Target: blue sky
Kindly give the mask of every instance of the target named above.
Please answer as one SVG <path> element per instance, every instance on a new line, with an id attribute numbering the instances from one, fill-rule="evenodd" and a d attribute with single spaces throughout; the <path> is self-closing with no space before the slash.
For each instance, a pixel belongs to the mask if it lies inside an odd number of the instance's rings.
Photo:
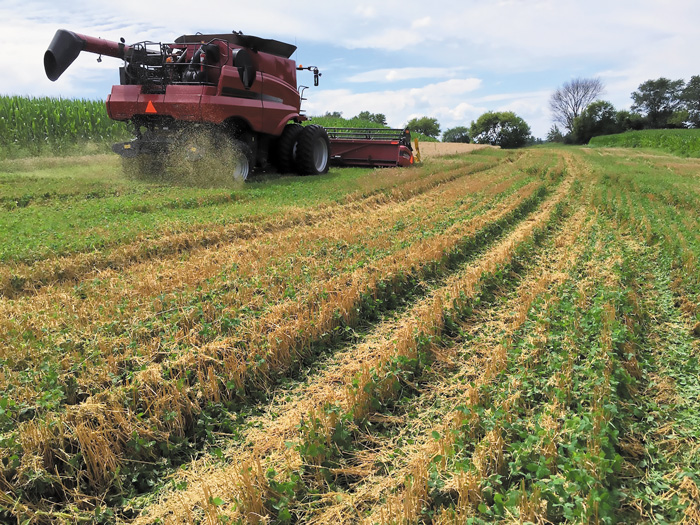
<path id="1" fill-rule="evenodd" d="M 295 44 L 299 48 L 293 58 L 300 64 L 318 66 L 323 73 L 320 86 L 307 89 L 304 110 L 311 115 L 340 110 L 348 118 L 364 110 L 386 114 L 390 126 L 401 127 L 412 117 L 429 116 L 437 118 L 443 130 L 469 123 L 487 110 L 513 111 L 529 123 L 535 136 L 544 137 L 552 124 L 547 99 L 556 88 L 575 77 L 599 77 L 607 87 L 603 97 L 620 109 L 629 108 L 631 94 L 642 81 L 663 76 L 687 80 L 700 72 L 697 56 L 700 45 L 700 3 L 695 0 L 601 0 L 403 1 L 264 1 L 209 0 L 205 2 L 122 0 L 112 2 L 86 1 L 1 0 L 0 5 L 0 65 L 0 94 L 104 99 L 118 79 L 119 60 L 108 58 L 97 64 L 95 55 L 84 53 L 56 83 L 47 80 L 43 70 L 43 53 L 58 28 L 116 41 L 123 36 L 128 43 L 146 40 L 169 41 L 189 32 L 221 33 L 233 30 Z M 312 74 L 299 72 L 298 83 L 312 86 Z"/>

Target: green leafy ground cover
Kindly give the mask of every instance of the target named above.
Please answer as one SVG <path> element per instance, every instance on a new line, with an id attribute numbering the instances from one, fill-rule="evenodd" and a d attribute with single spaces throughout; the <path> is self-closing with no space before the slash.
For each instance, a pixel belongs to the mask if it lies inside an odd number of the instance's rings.
<path id="1" fill-rule="evenodd" d="M 593 137 L 590 142 L 590 146 L 609 147 L 644 148 L 661 150 L 676 155 L 687 157 L 700 157 L 700 130 L 694 129 L 660 129 L 654 130 L 629 131 L 625 133 Z"/>
<path id="2" fill-rule="evenodd" d="M 492 150 L 430 162 L 407 170 L 334 170 L 321 177 L 267 178 L 240 187 L 203 189 L 127 180 L 108 158 L 5 160 L 0 215 L 19 240 L 4 246 L 3 270 L 7 283 L 0 298 L 0 486 L 0 520 L 36 522 L 256 522 L 480 523 L 497 521 L 671 523 L 699 520 L 700 310 L 699 161 L 634 151 L 559 147 L 509 152 Z M 143 240 L 152 247 L 131 258 L 114 255 Z M 102 245 L 90 239 L 97 227 L 105 229 Z M 176 235 L 176 250 L 159 238 Z M 218 233 L 202 243 L 206 231 Z"/>

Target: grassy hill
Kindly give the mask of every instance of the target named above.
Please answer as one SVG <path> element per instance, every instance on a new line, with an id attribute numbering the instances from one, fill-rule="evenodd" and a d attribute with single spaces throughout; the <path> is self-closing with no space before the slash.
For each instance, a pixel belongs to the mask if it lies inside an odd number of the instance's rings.
<path id="1" fill-rule="evenodd" d="M 700 157 L 700 129 L 661 129 L 653 130 L 630 131 L 625 133 L 594 137 L 590 142 L 591 146 L 614 147 L 647 148 L 658 149 L 681 156 L 690 157 Z"/>

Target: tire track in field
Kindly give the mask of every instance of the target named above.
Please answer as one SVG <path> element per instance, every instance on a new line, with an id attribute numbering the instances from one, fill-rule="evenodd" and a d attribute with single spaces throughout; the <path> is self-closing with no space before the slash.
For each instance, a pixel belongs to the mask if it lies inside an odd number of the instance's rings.
<path id="1" fill-rule="evenodd" d="M 560 201 L 569 190 L 571 182 L 569 177 L 553 197 L 545 201 L 540 211 L 516 227 L 515 231 L 489 250 L 468 268 L 451 277 L 427 298 L 422 300 L 401 317 L 405 320 L 394 321 L 379 326 L 372 337 L 358 347 L 351 348 L 338 358 L 338 364 L 315 376 L 305 390 L 305 398 L 294 399 L 275 408 L 281 415 L 270 420 L 260 422 L 261 428 L 247 433 L 248 450 L 230 450 L 226 455 L 226 460 L 234 467 L 194 469 L 187 477 L 189 484 L 188 490 L 173 494 L 162 503 L 153 507 L 141 518 L 137 519 L 135 523 L 148 523 L 156 519 L 165 519 L 169 523 L 187 522 L 188 518 L 198 507 L 202 512 L 207 508 L 205 494 L 217 495 L 221 494 L 234 495 L 241 501 L 245 501 L 254 506 L 255 494 L 245 495 L 246 487 L 252 490 L 264 490 L 255 474 L 264 457 L 264 465 L 299 466 L 299 458 L 285 446 L 285 442 L 298 438 L 298 425 L 303 416 L 318 410 L 328 402 L 342 402 L 347 399 L 345 390 L 351 381 L 370 363 L 376 362 L 378 353 L 383 349 L 393 348 L 397 334 L 422 312 L 431 311 L 435 305 L 445 300 L 444 293 L 456 298 L 465 278 L 470 284 L 484 273 L 492 270 L 500 259 L 510 254 L 517 239 L 524 238 L 553 211 L 555 203 Z M 250 465 L 253 471 L 241 470 L 240 465 Z"/>

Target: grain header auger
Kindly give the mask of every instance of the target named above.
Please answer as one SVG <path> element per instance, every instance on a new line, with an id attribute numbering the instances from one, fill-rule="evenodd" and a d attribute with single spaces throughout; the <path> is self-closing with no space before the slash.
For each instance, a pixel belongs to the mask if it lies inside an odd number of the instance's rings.
<path id="1" fill-rule="evenodd" d="M 131 124 L 136 139 L 129 142 L 116 144 L 112 147 L 132 170 L 136 161 L 137 170 L 160 173 L 174 159 L 191 163 L 213 156 L 224 159 L 234 178 L 245 179 L 256 165 L 265 168 L 272 163 L 282 173 L 318 174 L 327 172 L 329 164 L 381 166 L 411 164 L 413 160 L 408 130 L 391 130 L 391 137 L 373 130 L 364 130 L 362 135 L 352 134 L 355 130 L 337 127 L 330 134 L 320 125 L 301 125 L 307 118 L 301 111 L 302 96 L 296 82 L 296 72 L 303 69 L 314 73 L 314 85 L 318 86 L 321 74 L 317 67 L 297 66 L 291 57 L 297 46 L 277 41 L 239 33 L 183 35 L 171 43 L 145 41 L 129 45 L 87 36 L 61 29 L 57 31 L 44 56 L 45 71 L 49 79 L 56 81 L 82 51 L 113 57 L 123 59 L 124 63 L 119 70 L 120 84 L 113 86 L 106 102 L 109 118 Z"/>

